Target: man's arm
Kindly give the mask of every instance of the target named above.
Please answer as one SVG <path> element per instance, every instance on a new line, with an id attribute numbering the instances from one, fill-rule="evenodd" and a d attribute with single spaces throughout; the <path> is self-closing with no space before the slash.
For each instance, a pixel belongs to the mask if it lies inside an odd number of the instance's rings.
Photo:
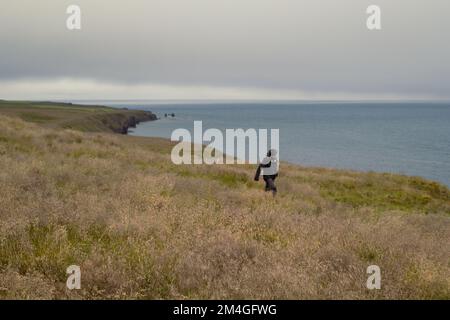
<path id="1" fill-rule="evenodd" d="M 254 179 L 255 181 L 259 181 L 259 179 L 261 171 L 261 166 L 258 166 L 256 171 Z"/>

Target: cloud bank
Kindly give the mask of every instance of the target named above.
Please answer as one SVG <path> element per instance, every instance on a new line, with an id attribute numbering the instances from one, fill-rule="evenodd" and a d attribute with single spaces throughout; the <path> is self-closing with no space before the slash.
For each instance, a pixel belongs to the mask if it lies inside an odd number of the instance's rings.
<path id="1" fill-rule="evenodd" d="M 66 9 L 73 1 L 24 0 L 1 3 L 0 20 L 0 98 L 119 99 L 389 99 L 450 99 L 450 43 L 448 39 L 450 2 L 446 0 L 380 0 L 374 1 L 352 0 L 131 0 L 126 2 L 106 0 L 79 0 L 75 2 L 82 8 L 82 31 L 70 31 L 66 29 Z M 369 31 L 366 27 L 366 8 L 375 2 L 382 8 L 382 31 Z"/>

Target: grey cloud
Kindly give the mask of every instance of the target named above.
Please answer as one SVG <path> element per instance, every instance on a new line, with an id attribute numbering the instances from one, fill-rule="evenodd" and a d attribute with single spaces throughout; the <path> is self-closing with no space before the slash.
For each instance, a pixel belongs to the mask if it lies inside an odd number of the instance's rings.
<path id="1" fill-rule="evenodd" d="M 310 92 L 335 92 L 421 94 L 450 98 L 450 43 L 447 39 L 450 21 L 447 17 L 450 7 L 448 0 L 371 0 L 216 0 L 131 0 L 127 1 L 95 0 L 62 1 L 40 0 L 5 1 L 0 12 L 0 80 L 69 78 L 92 79 L 100 82 L 133 84 L 152 83 L 172 85 L 206 85 L 210 86 L 298 90 Z M 68 31 L 65 27 L 65 7 L 75 2 L 82 8 L 82 31 Z M 382 10 L 382 30 L 370 32 L 365 27 L 365 10 L 369 4 L 379 4 Z"/>

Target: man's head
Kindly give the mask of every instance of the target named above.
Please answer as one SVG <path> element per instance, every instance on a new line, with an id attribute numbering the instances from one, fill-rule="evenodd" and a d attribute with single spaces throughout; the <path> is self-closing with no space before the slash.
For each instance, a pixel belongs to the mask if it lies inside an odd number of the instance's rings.
<path id="1" fill-rule="evenodd" d="M 275 149 L 271 149 L 267 152 L 267 156 L 270 157 L 276 157 L 277 153 L 277 150 Z"/>

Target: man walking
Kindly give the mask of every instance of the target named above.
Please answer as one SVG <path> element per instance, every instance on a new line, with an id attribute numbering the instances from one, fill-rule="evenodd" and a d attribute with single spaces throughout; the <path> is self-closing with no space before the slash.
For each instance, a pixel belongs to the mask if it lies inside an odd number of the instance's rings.
<path id="1" fill-rule="evenodd" d="M 262 173 L 265 184 L 265 192 L 272 191 L 273 196 L 275 196 L 277 192 L 277 189 L 274 183 L 278 175 L 279 166 L 279 162 L 277 156 L 277 150 L 271 148 L 267 153 L 267 155 L 261 162 L 258 166 L 255 176 L 254 180 L 259 182 L 259 178 Z"/>

